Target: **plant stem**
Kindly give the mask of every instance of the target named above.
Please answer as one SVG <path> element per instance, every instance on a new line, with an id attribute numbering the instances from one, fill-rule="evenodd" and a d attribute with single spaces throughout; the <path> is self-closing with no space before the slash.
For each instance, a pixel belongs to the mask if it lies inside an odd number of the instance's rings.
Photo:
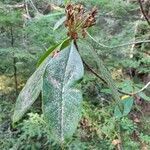
<path id="1" fill-rule="evenodd" d="M 144 17 L 148 24 L 149 26 L 150 24 L 150 22 L 148 17 L 145 13 L 145 12 L 143 8 L 142 1 L 140 0 L 138 0 L 140 7 L 142 13 Z"/>
<path id="2" fill-rule="evenodd" d="M 128 96 L 133 96 L 145 90 L 150 84 L 150 82 L 148 82 L 143 88 L 137 91 L 130 93 L 129 93 L 119 90 L 118 91 L 123 94 L 130 95 Z"/>
<path id="3" fill-rule="evenodd" d="M 31 4 L 31 6 L 37 14 L 41 14 L 40 13 L 36 7 L 35 6 L 32 0 L 29 0 Z"/>
<path id="4" fill-rule="evenodd" d="M 123 143 L 122 138 L 121 129 L 120 124 L 120 120 L 115 123 L 117 123 L 117 127 L 119 131 L 118 130 L 119 134 L 118 137 L 120 141 L 120 144 L 118 144 L 118 150 L 123 150 L 122 143 Z"/>
<path id="5" fill-rule="evenodd" d="M 133 96 L 141 92 L 147 88 L 150 84 L 150 82 L 148 82 L 143 88 L 139 90 L 132 93 L 128 93 L 120 90 L 118 89 L 117 89 L 119 93 L 131 96 Z M 105 79 L 102 78 L 95 70 L 90 67 L 92 66 L 89 66 L 82 58 L 83 63 L 90 71 L 91 72 L 97 77 L 101 80 L 106 84 L 108 83 L 106 82 Z M 78 46 L 75 40 L 74 43 L 78 51 Z"/>
<path id="6" fill-rule="evenodd" d="M 98 74 L 97 75 L 97 71 L 96 73 L 84 60 L 82 60 L 84 65 L 97 77 L 101 80 L 106 84 L 108 83 Z"/>
<path id="7" fill-rule="evenodd" d="M 88 36 L 95 42 L 102 47 L 107 48 L 111 49 L 110 48 L 110 47 L 98 42 L 94 37 L 89 34 L 89 32 L 85 31 Z"/>
<path id="8" fill-rule="evenodd" d="M 86 31 L 86 34 L 95 42 L 102 47 L 110 49 L 121 47 L 135 44 L 146 43 L 150 43 L 150 40 L 140 41 L 135 41 L 123 44 L 112 47 L 110 47 L 98 42 L 95 38 L 90 35 L 89 32 Z"/>
<path id="9" fill-rule="evenodd" d="M 113 81 L 113 80 L 109 74 L 109 72 L 105 66 L 104 67 L 103 63 L 99 58 L 95 50 L 92 51 L 94 52 L 92 52 L 95 58 L 95 59 L 99 59 L 100 63 L 99 61 L 99 68 L 104 71 L 103 74 L 106 74 L 101 77 L 97 72 L 96 72 L 82 59 L 84 64 L 85 64 L 92 73 L 107 84 L 111 89 L 112 90 L 112 94 L 116 103 L 121 111 L 123 111 L 123 108 L 121 104 L 120 103 L 120 96 L 118 92 L 118 90 L 115 85 Z M 76 40 L 74 40 L 74 43 L 77 50 L 79 51 L 78 46 L 76 42 Z"/>
<path id="10" fill-rule="evenodd" d="M 17 98 L 18 92 L 18 87 L 17 74 L 16 60 L 15 56 L 14 58 L 13 56 L 13 62 L 14 72 L 14 76 L 15 88 L 15 92 Z M 13 49 L 14 46 L 14 38 L 13 33 L 13 29 L 11 26 L 10 30 L 11 38 L 11 45 Z"/>

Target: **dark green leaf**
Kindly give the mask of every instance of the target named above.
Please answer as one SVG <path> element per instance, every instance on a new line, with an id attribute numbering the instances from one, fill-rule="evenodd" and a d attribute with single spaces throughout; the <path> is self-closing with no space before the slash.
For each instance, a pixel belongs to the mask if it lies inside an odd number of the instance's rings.
<path id="1" fill-rule="evenodd" d="M 73 133 L 74 133 L 76 129 L 81 116 L 81 106 L 82 96 L 81 91 L 77 88 L 77 84 L 83 76 L 84 71 L 82 61 L 73 43 L 68 47 L 63 50 L 64 51 L 59 52 L 57 56 L 53 58 L 53 62 L 48 65 L 45 72 L 43 80 L 43 113 L 46 120 L 50 129 L 52 138 L 57 141 L 61 143 L 63 143 L 65 139 L 71 137 Z"/>
<path id="2" fill-rule="evenodd" d="M 51 53 L 52 52 L 57 49 L 58 51 L 63 49 L 69 45 L 70 41 L 69 37 L 68 39 L 67 37 L 64 41 L 63 39 L 63 42 L 61 42 L 49 48 L 48 49 L 41 57 L 38 62 L 37 64 L 37 68 Z"/>

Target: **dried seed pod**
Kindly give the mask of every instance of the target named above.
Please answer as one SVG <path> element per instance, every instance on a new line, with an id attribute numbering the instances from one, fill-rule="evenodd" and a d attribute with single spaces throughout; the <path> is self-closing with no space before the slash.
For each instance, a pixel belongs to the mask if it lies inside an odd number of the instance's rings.
<path id="1" fill-rule="evenodd" d="M 93 9 L 89 12 L 85 12 L 85 10 L 83 6 L 84 5 L 79 4 L 75 5 L 76 4 L 72 5 L 74 4 L 69 4 L 66 6 L 66 10 L 65 10 L 67 18 L 65 22 L 65 27 L 69 28 L 68 29 L 68 36 L 69 36 L 73 39 L 75 40 L 78 39 L 78 35 L 80 31 L 83 37 L 87 36 L 86 35 L 86 32 L 87 28 L 91 27 L 91 26 L 95 25 L 96 21 L 96 18 L 95 17 L 97 13 L 97 9 L 96 7 L 92 8 Z"/>

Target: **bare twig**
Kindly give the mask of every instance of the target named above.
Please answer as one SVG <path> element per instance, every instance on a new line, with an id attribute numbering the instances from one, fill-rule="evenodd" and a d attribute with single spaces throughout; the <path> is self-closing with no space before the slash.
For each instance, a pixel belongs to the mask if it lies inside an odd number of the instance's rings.
<path id="1" fill-rule="evenodd" d="M 108 83 L 95 71 L 82 59 L 83 63 L 92 73 L 106 84 Z M 77 49 L 78 51 L 78 46 L 75 40 L 74 41 L 75 46 Z"/>
<path id="2" fill-rule="evenodd" d="M 117 89 L 119 93 L 124 94 L 131 96 L 133 96 L 141 92 L 147 88 L 150 84 L 150 82 L 148 82 L 143 88 L 138 91 L 132 93 L 128 93 L 120 90 L 118 89 Z M 84 64 L 91 72 L 92 73 L 106 84 L 108 83 L 104 80 L 106 79 L 104 79 L 93 69 L 83 60 L 82 60 Z M 78 51 L 78 46 L 75 40 L 74 43 Z"/>
<path id="3" fill-rule="evenodd" d="M 97 77 L 101 80 L 106 84 L 108 83 L 96 72 L 83 60 L 82 60 L 84 65 Z"/>
<path id="4" fill-rule="evenodd" d="M 24 4 L 22 3 L 14 5 L 7 5 L 3 6 L 6 8 L 15 9 L 20 9 L 24 8 Z M 0 9 L 4 8 L 0 6 Z"/>
<path id="5" fill-rule="evenodd" d="M 133 96 L 145 90 L 150 84 L 150 82 L 148 82 L 143 88 L 139 90 L 132 93 L 128 93 L 120 90 L 118 88 L 118 91 L 119 93 L 131 96 Z M 83 60 L 84 65 L 97 77 L 101 80 L 106 84 L 108 83 L 95 71 Z"/>
<path id="6" fill-rule="evenodd" d="M 148 82 L 143 88 L 139 90 L 132 93 L 128 93 L 120 90 L 118 90 L 121 94 L 130 95 L 128 96 L 133 96 L 145 90 L 150 84 L 150 82 Z"/>
<path id="7" fill-rule="evenodd" d="M 148 17 L 145 13 L 145 12 L 143 8 L 142 1 L 140 0 L 138 0 L 140 7 L 142 13 L 145 19 L 150 26 L 150 22 Z"/>
<path id="8" fill-rule="evenodd" d="M 14 74 L 15 90 L 16 98 L 18 94 L 18 84 L 17 73 L 16 60 L 16 59 L 14 55 L 13 60 Z M 14 40 L 13 29 L 11 26 L 10 30 L 11 38 L 11 45 L 13 49 L 14 47 Z"/>
<path id="9" fill-rule="evenodd" d="M 143 88 L 139 90 L 132 93 L 128 93 L 120 90 L 118 88 L 118 91 L 119 93 L 131 96 L 133 96 L 145 90 L 150 84 L 150 82 L 148 82 Z M 97 77 L 101 80 L 106 84 L 108 83 L 95 71 L 83 60 L 84 65 Z"/>
<path id="10" fill-rule="evenodd" d="M 94 39 L 96 38 L 92 37 L 86 30 L 87 35 L 94 41 L 102 47 L 110 49 L 121 47 L 135 44 L 146 43 L 150 43 L 150 40 L 139 41 L 135 41 L 128 43 L 123 44 L 112 47 L 104 45 L 105 44 L 100 43 L 96 40 Z"/>
<path id="11" fill-rule="evenodd" d="M 95 38 L 90 35 L 89 32 L 85 31 L 88 36 L 99 45 L 102 47 L 106 48 L 110 48 L 110 47 L 98 42 Z"/>
<path id="12" fill-rule="evenodd" d="M 147 88 L 150 84 L 150 82 L 148 82 L 143 88 L 137 91 L 132 93 L 128 93 L 120 90 L 118 88 L 118 91 L 119 93 L 131 96 L 133 96 L 141 92 Z M 92 73 L 106 84 L 108 83 L 94 70 L 83 60 L 82 60 L 84 64 L 90 71 Z"/>
<path id="13" fill-rule="evenodd" d="M 133 95 L 137 94 L 143 91 L 150 85 L 150 80 L 143 88 L 133 93 Z"/>
<path id="14" fill-rule="evenodd" d="M 111 48 L 116 48 L 130 45 L 144 43 L 150 43 L 150 40 L 146 40 L 144 41 L 135 41 L 128 43 L 124 43 L 126 44 L 118 45 L 110 48 L 113 49 Z"/>
<path id="15" fill-rule="evenodd" d="M 32 0 L 29 0 L 33 9 L 35 9 L 33 10 L 37 12 L 36 13 L 40 14 L 40 13 L 36 7 L 35 6 Z"/>
<path id="16" fill-rule="evenodd" d="M 25 7 L 28 18 L 31 19 L 30 14 L 28 8 L 28 3 L 29 2 L 25 1 Z"/>
<path id="17" fill-rule="evenodd" d="M 133 58 L 134 54 L 133 56 L 134 52 L 134 51 L 136 44 L 135 42 L 134 44 L 132 44 L 130 49 L 129 56 L 131 58 Z M 135 23 L 134 36 L 133 40 L 135 41 L 136 39 L 136 35 L 138 31 L 138 29 L 139 21 L 138 21 Z"/>

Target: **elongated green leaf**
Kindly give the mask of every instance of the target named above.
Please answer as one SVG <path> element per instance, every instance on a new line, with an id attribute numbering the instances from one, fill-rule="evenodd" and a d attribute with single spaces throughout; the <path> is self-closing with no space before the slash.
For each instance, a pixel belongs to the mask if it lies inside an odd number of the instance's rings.
<path id="1" fill-rule="evenodd" d="M 111 75 L 107 69 L 104 65 L 102 61 L 98 56 L 98 55 L 95 54 L 95 58 L 96 58 L 99 71 L 102 77 L 107 83 L 112 92 L 112 94 L 115 100 L 119 103 L 120 103 L 120 94 L 119 94 L 116 86 L 115 83 L 112 78 Z"/>
<path id="2" fill-rule="evenodd" d="M 16 105 L 15 108 L 14 114 L 12 120 L 13 118 L 13 123 L 14 123 L 20 120 L 24 114 L 30 107 L 32 105 L 39 95 L 40 92 L 42 88 L 42 77 L 44 73 L 46 67 L 51 60 L 50 56 L 49 58 L 48 58 L 43 62 L 39 68 L 37 68 L 37 69 L 28 80 L 26 84 L 20 93 L 17 99 Z"/>
<path id="3" fill-rule="evenodd" d="M 94 61 L 97 67 L 96 70 L 94 67 L 94 69 L 101 77 L 104 81 L 106 81 L 112 93 L 113 98 L 114 98 L 117 103 L 117 105 L 120 107 L 118 108 L 123 110 L 122 106 L 120 104 L 120 95 L 117 89 L 116 85 L 111 76 L 111 74 L 105 66 L 102 60 L 98 55 L 95 50 L 91 47 L 90 48 L 89 44 L 86 44 L 87 48 L 86 46 L 86 54 L 88 50 L 89 52 L 89 54 L 91 58 L 92 61 Z M 84 56 L 85 54 L 81 51 L 80 51 L 81 53 L 81 57 L 83 54 L 83 58 L 86 63 L 87 61 L 87 60 L 85 56 Z M 91 67 L 93 67 L 92 65 Z"/>
<path id="4" fill-rule="evenodd" d="M 63 49 L 69 45 L 70 41 L 69 37 L 68 39 L 67 37 L 66 39 L 59 43 L 49 48 L 48 49 L 41 57 L 38 62 L 37 65 L 38 68 L 40 64 L 50 55 L 53 51 L 57 49 L 58 51 Z"/>
<path id="5" fill-rule="evenodd" d="M 66 18 L 66 16 L 64 16 L 58 20 L 54 26 L 53 30 L 55 31 L 56 30 L 65 22 Z"/>
<path id="6" fill-rule="evenodd" d="M 57 141 L 63 143 L 65 139 L 71 137 L 74 132 L 75 131 L 81 115 L 81 107 L 82 95 L 80 90 L 76 86 L 79 81 L 83 76 L 84 71 L 83 69 L 83 65 L 80 56 L 77 51 L 73 43 L 68 47 L 63 50 L 64 51 L 59 52 L 57 56 L 53 59 L 53 63 L 51 63 L 47 66 L 43 79 L 43 113 L 46 120 L 50 129 L 52 138 Z"/>

